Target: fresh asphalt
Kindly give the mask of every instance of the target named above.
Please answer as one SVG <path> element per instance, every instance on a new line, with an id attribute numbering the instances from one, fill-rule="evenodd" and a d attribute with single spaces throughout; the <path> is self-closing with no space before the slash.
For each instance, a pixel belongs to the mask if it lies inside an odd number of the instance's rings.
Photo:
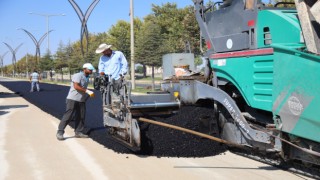
<path id="1" fill-rule="evenodd" d="M 107 148 L 111 149 L 119 153 L 132 153 L 140 155 L 156 156 L 161 157 L 200 157 L 211 156 L 223 153 L 226 149 L 218 143 L 173 130 L 153 125 L 141 123 L 142 150 L 138 152 L 133 152 L 129 149 L 116 141 L 108 135 L 107 130 L 103 125 L 103 117 L 101 95 L 99 91 L 93 90 L 95 93 L 95 98 L 88 99 L 87 104 L 87 109 L 85 125 L 85 133 L 89 135 L 90 138 Z M 69 90 L 69 86 L 44 83 L 40 83 L 40 92 L 30 92 L 30 82 L 27 81 L 11 80 L 0 78 L 0 84 L 6 87 L 15 93 L 54 117 L 61 119 L 62 116 L 65 110 L 65 101 Z M 199 115 L 199 109 L 192 107 L 186 107 L 184 111 L 175 116 L 163 118 L 157 118 L 157 120 L 195 130 L 198 130 L 198 124 L 189 115 Z M 74 128 L 74 124 L 72 121 L 70 126 Z"/>

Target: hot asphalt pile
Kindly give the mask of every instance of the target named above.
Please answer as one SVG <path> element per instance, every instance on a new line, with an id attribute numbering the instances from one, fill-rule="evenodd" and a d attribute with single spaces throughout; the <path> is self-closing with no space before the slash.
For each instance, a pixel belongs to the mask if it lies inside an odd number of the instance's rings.
<path id="1" fill-rule="evenodd" d="M 150 124 L 141 123 L 142 149 L 140 152 L 135 152 L 136 154 L 163 157 L 201 157 L 218 155 L 224 152 L 227 149 L 219 143 L 175 130 Z M 61 118 L 65 110 L 65 101 L 69 90 L 69 86 L 65 86 L 43 83 L 40 84 L 41 91 L 30 93 L 30 83 L 25 81 L 0 81 L 0 84 L 6 87 L 41 109 L 61 120 Z M 103 125 L 103 121 L 102 102 L 100 96 L 100 92 L 95 90 L 96 97 L 93 99 L 89 99 L 87 103 L 87 110 L 85 126 L 86 126 L 86 132 L 93 140 L 118 153 L 133 153 L 133 152 L 119 143 L 108 135 L 107 130 Z M 153 117 L 155 120 L 182 127 L 197 131 L 199 130 L 197 119 L 204 115 L 208 116 L 212 116 L 212 109 L 200 107 L 189 107 L 184 107 L 184 108 L 175 115 L 168 117 Z M 72 122 L 70 127 L 74 127 Z"/>

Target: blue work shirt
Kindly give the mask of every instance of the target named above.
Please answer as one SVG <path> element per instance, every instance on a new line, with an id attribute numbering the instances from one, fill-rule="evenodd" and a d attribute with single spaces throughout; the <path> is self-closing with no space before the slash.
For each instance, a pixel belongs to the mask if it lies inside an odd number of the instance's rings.
<path id="1" fill-rule="evenodd" d="M 127 73 L 128 64 L 126 59 L 122 52 L 118 51 L 112 51 L 112 55 L 110 57 L 102 55 L 100 58 L 98 67 L 99 73 L 103 72 L 107 75 L 111 75 L 111 78 L 117 80 L 120 78 L 120 74 L 123 75 L 126 73 Z"/>

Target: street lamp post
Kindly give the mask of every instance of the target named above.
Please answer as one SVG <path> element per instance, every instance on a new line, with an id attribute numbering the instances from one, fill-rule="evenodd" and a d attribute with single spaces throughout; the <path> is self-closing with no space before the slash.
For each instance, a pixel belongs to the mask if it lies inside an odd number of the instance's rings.
<path id="1" fill-rule="evenodd" d="M 28 69 L 28 48 L 27 46 L 26 60 L 26 78 L 30 77 L 29 76 Z"/>
<path id="2" fill-rule="evenodd" d="M 131 43 L 131 77 L 132 89 L 135 89 L 135 67 L 134 60 L 135 62 L 134 57 L 134 19 L 133 4 L 133 0 L 130 0 L 130 23 L 131 27 L 130 25 Z"/>
<path id="3" fill-rule="evenodd" d="M 85 37 L 86 39 L 86 49 L 88 54 L 89 38 L 89 34 L 87 26 L 87 22 L 90 15 L 94 9 L 97 4 L 98 4 L 100 0 L 93 0 L 89 7 L 85 13 L 84 15 L 82 11 L 80 8 L 77 3 L 73 0 L 69 0 L 69 2 L 72 6 L 76 12 L 80 21 L 81 21 L 81 26 L 80 41 L 80 45 L 82 56 L 84 56 L 83 38 Z"/>
<path id="4" fill-rule="evenodd" d="M 47 48 L 48 52 L 50 52 L 50 48 L 49 45 L 50 47 L 49 43 L 50 45 L 49 38 L 49 17 L 56 16 L 65 16 L 65 14 L 43 14 L 39 13 L 29 12 L 29 14 L 32 14 L 46 17 L 47 25 Z"/>
<path id="5" fill-rule="evenodd" d="M 23 44 L 24 43 L 22 43 L 14 49 L 7 43 L 3 42 L 9 49 L 10 50 L 12 54 L 12 58 L 13 72 L 13 77 L 15 77 L 16 63 L 16 54 L 18 50 Z"/>
<path id="6" fill-rule="evenodd" d="M 6 52 L 1 56 L 0 57 L 1 73 L 2 78 L 4 76 L 3 71 L 3 63 L 4 57 L 8 52 L 9 51 Z"/>
<path id="7" fill-rule="evenodd" d="M 31 38 L 34 43 L 36 47 L 36 52 L 35 56 L 37 61 L 37 65 L 39 65 L 40 57 L 41 57 L 40 50 L 40 46 L 43 41 L 48 34 L 49 33 L 52 31 L 53 30 L 51 30 L 43 35 L 39 40 L 36 39 L 33 34 L 28 31 L 25 29 L 21 28 L 17 28 L 17 30 L 22 30 L 27 34 L 28 34 L 30 38 Z"/>

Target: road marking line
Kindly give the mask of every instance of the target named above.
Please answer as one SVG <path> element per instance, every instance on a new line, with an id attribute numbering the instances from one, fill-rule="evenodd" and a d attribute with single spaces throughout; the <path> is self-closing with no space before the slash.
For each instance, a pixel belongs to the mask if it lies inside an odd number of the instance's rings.
<path id="1" fill-rule="evenodd" d="M 91 174 L 94 178 L 95 179 L 109 179 L 104 173 L 102 168 L 96 163 L 94 159 L 87 151 L 82 145 L 77 142 L 77 139 L 69 139 L 64 141 L 65 143 L 73 153 L 75 156 L 82 164 Z M 59 125 L 55 122 L 51 121 L 54 126 L 56 127 Z M 69 137 L 72 136 L 67 133 L 64 134 Z"/>
<path id="2" fill-rule="evenodd" d="M 25 150 L 24 157 L 29 166 L 32 170 L 32 174 L 34 179 L 40 180 L 44 179 L 43 172 L 41 170 L 41 166 L 39 164 L 37 155 L 35 151 L 30 143 L 26 143 L 26 146 L 24 148 Z"/>

